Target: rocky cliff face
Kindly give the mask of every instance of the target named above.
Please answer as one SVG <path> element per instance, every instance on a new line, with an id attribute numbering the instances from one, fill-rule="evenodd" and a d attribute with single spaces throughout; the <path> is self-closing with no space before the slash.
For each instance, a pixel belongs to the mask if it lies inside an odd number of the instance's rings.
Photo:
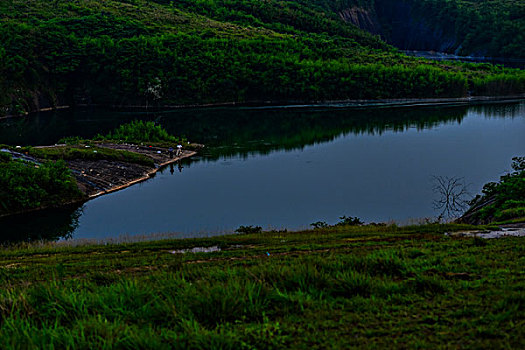
<path id="1" fill-rule="evenodd" d="M 381 26 L 374 11 L 370 9 L 366 9 L 358 7 L 354 7 L 343 10 L 339 12 L 339 16 L 345 21 L 351 23 L 360 28 L 374 34 L 381 35 Z"/>
<path id="2" fill-rule="evenodd" d="M 419 13 L 409 2 L 401 1 L 391 1 L 381 0 L 376 2 L 376 12 L 380 21 L 385 24 L 384 27 L 388 29 L 388 33 L 385 29 L 383 34 L 386 40 L 395 46 L 405 50 L 430 50 L 451 53 L 458 47 L 454 30 L 454 22 L 450 20 L 450 25 L 446 27 L 437 23 L 431 14 Z"/>
<path id="3" fill-rule="evenodd" d="M 349 8 L 339 12 L 339 14 L 342 19 L 374 34 L 380 35 L 385 41 L 403 50 L 437 51 L 450 53 L 454 53 L 459 46 L 455 37 L 453 24 L 452 20 L 449 28 L 445 28 L 441 25 L 433 23 L 432 18 L 416 11 L 410 3 L 404 1 L 380 0 L 376 0 L 374 7 L 369 8 L 355 7 Z"/>

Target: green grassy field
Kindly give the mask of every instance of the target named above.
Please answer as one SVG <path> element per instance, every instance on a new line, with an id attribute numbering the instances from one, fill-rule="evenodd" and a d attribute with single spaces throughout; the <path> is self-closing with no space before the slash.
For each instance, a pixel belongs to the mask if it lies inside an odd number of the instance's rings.
<path id="1" fill-rule="evenodd" d="M 453 238 L 443 233 L 469 227 L 456 225 L 431 225 L 407 227 L 370 226 L 339 227 L 300 232 L 270 232 L 199 239 L 157 241 L 100 245 L 49 244 L 6 247 L 0 251 L 0 348 L 152 348 L 232 348 L 266 349 L 275 348 L 523 348 L 525 344 L 525 276 L 523 270 L 525 243 L 523 238 L 484 240 L 476 238 Z M 181 252 L 196 247 L 214 247 L 221 250 L 208 253 Z"/>

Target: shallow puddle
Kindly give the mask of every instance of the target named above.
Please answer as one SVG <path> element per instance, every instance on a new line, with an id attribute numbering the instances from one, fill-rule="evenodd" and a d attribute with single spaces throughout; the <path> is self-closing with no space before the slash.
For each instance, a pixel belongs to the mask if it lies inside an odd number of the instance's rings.
<path id="1" fill-rule="evenodd" d="M 209 247 L 196 247 L 189 249 L 183 249 L 170 251 L 171 254 L 175 254 L 194 253 L 206 253 L 219 252 L 222 250 L 217 246 L 213 246 Z"/>
<path id="2" fill-rule="evenodd" d="M 468 231 L 464 231 L 449 233 L 445 233 L 445 235 L 452 236 L 459 236 L 476 237 L 488 239 L 510 237 L 520 237 L 525 236 L 525 227 L 518 227 L 514 228 L 501 228 L 498 230 L 491 231 L 487 230 Z"/>

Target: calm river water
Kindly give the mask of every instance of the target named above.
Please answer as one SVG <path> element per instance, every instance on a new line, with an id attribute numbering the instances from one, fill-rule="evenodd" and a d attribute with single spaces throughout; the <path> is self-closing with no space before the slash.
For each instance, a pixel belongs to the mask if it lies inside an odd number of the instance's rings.
<path id="1" fill-rule="evenodd" d="M 90 201 L 81 207 L 37 213 L 1 220 L 2 239 L 69 238 L 104 239 L 128 236 L 174 233 L 177 237 L 191 237 L 231 232 L 241 225 L 257 225 L 267 228 L 301 229 L 316 221 L 337 222 L 339 216 L 357 216 L 366 222 L 396 221 L 402 223 L 416 222 L 423 218 L 435 218 L 439 213 L 434 208 L 433 176 L 462 177 L 473 195 L 479 192 L 485 182 L 498 180 L 509 169 L 512 156 L 525 155 L 525 102 L 467 107 L 375 108 L 371 109 L 318 108 L 236 108 L 196 109 L 154 113 L 127 113 L 90 110 L 86 111 L 50 113 L 0 122 L 0 143 L 17 144 L 53 144 L 61 137 L 75 135 L 90 137 L 99 132 L 104 133 L 120 124 L 137 118 L 157 121 L 173 133 L 207 145 L 202 155 L 172 168 L 166 168 L 149 181 Z"/>

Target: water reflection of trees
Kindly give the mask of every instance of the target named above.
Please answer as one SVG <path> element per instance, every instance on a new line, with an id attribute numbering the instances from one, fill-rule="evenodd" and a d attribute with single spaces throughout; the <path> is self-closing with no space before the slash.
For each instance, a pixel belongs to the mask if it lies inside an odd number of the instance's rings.
<path id="1" fill-rule="evenodd" d="M 78 226 L 78 222 L 82 212 L 82 208 L 74 207 L 67 207 L 69 208 L 52 209 L 32 212 L 30 213 L 0 218 L 0 225 L 1 229 L 0 240 L 0 244 L 20 242 L 51 241 L 56 241 L 60 239 L 67 239 L 71 238 L 73 233 Z"/>
<path id="2" fill-rule="evenodd" d="M 512 118 L 520 116 L 525 117 L 525 103 L 515 103 L 513 104 L 502 103 L 498 104 L 492 104 L 473 106 L 468 111 L 481 114 L 485 117 L 491 118 L 495 118 L 508 117 Z"/>
<path id="3" fill-rule="evenodd" d="M 387 108 L 380 108 L 364 110 L 344 110 L 336 109 L 308 110 L 302 109 L 298 110 L 216 109 L 212 114 L 210 110 L 194 111 L 182 118 L 179 112 L 176 116 L 168 114 L 163 115 L 161 121 L 170 131 L 183 130 L 186 135 L 207 145 L 206 158 L 213 159 L 223 156 L 247 156 L 251 154 L 265 154 L 275 150 L 286 150 L 301 149 L 309 145 L 331 141 L 338 137 L 352 134 L 359 135 L 363 134 L 380 135 L 388 131 L 403 132 L 413 127 L 419 130 L 428 129 L 444 123 L 460 123 L 467 114 L 468 107 L 454 107 L 452 108 Z"/>
<path id="4" fill-rule="evenodd" d="M 271 109 L 267 108 L 259 109 L 237 108 L 196 109 L 169 113 L 160 113 L 156 119 L 174 133 L 181 132 L 193 140 L 197 140 L 207 145 L 205 155 L 207 159 L 216 159 L 223 156 L 227 157 L 234 156 L 246 157 L 255 154 L 265 154 L 277 150 L 286 150 L 301 149 L 307 146 L 331 141 L 338 137 L 351 134 L 360 135 L 380 135 L 386 132 L 402 132 L 413 128 L 419 130 L 429 129 L 439 125 L 461 123 L 469 111 L 493 117 L 512 117 L 524 114 L 525 104 L 524 103 L 474 106 L 434 107 L 340 109 L 336 108 Z"/>
<path id="5" fill-rule="evenodd" d="M 114 112 L 106 110 L 65 110 L 20 118 L 14 118 L 0 121 L 0 144 L 33 145 L 53 144 L 63 137 L 70 136 L 92 137 L 99 133 L 106 133 L 121 124 L 134 119 L 153 120 L 160 123 L 173 134 L 186 136 L 193 141 L 207 144 L 217 155 L 238 155 L 254 153 L 264 153 L 277 149 L 294 149 L 321 142 L 327 142 L 341 135 L 354 134 L 381 134 L 387 131 L 402 132 L 410 128 L 425 129 L 444 123 L 459 123 L 469 112 L 480 113 L 487 117 L 513 117 L 525 114 L 525 103 L 505 104 L 490 104 L 475 106 L 443 107 L 377 108 L 350 109 L 321 107 L 313 108 L 218 108 L 184 109 L 168 112 L 145 113 L 141 112 Z"/>
<path id="6" fill-rule="evenodd" d="M 81 110 L 68 109 L 49 112 L 44 112 L 23 117 L 8 118 L 0 121 L 0 144 L 19 145 L 50 145 L 55 143 L 63 137 L 76 136 L 90 138 L 99 133 L 105 134 L 122 124 L 134 119 L 140 118 L 141 114 L 133 113 L 119 113 L 106 110 L 100 111 L 95 109 Z M 150 119 L 154 116 L 149 116 L 145 113 L 145 119 Z"/>

